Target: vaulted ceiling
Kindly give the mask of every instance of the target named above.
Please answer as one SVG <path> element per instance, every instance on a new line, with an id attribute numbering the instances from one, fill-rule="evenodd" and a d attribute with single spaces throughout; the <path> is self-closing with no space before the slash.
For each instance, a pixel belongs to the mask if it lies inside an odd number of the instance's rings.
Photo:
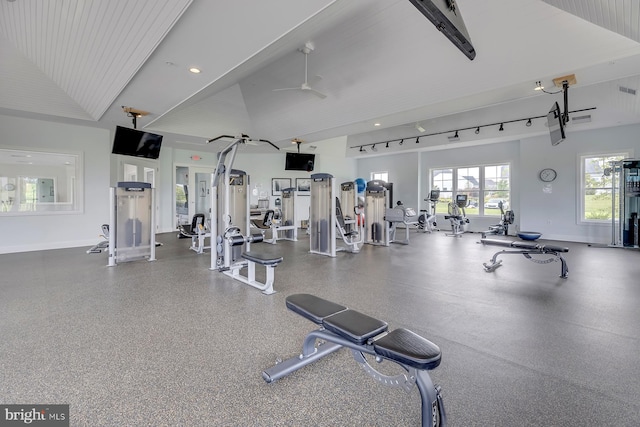
<path id="1" fill-rule="evenodd" d="M 203 140 L 220 135 L 245 133 L 289 148 L 294 137 L 312 143 L 348 134 L 350 146 L 419 134 L 416 123 L 431 133 L 546 114 L 552 101 L 562 102 L 562 94 L 549 95 L 533 89 L 537 80 L 554 93 L 552 79 L 574 73 L 577 81 L 569 90 L 570 110 L 589 109 L 590 122 L 570 125 L 569 130 L 640 123 L 640 103 L 635 92 L 640 85 L 640 4 L 633 0 L 460 0 L 456 1 L 478 56 L 471 62 L 407 0 L 274 0 L 267 2 L 236 2 L 216 0 L 59 0 L 0 0 L 0 112 L 112 128 L 116 125 L 131 126 L 122 105 L 150 112 L 138 120 L 138 127 L 165 134 L 164 145 L 216 151 Z M 508 126 L 503 134 L 494 129 L 461 135 L 462 142 L 494 141 L 547 131 L 541 119 L 532 126 Z M 328 96 L 321 98 L 306 90 L 273 91 L 282 88 L 300 87 L 305 81 L 305 45 L 312 46 L 308 58 L 308 80 L 312 87 Z M 432 147 L 447 143 L 446 137 L 433 137 Z M 190 66 L 202 69 L 200 74 L 189 73 Z M 360 155 L 356 150 L 347 150 L 347 155 Z"/>

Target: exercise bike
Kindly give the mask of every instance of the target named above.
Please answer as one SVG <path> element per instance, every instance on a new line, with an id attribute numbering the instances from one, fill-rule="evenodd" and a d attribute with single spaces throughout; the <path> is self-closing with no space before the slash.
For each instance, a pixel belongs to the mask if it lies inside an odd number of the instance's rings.
<path id="1" fill-rule="evenodd" d="M 503 207 L 503 203 L 501 200 L 498 204 L 501 214 L 501 218 L 499 223 L 495 225 L 489 226 L 489 229 L 481 232 L 482 234 L 482 238 L 484 238 L 488 235 L 503 235 L 508 236 L 508 231 L 509 225 L 514 223 L 515 217 L 514 212 L 511 210 L 504 211 Z"/>
<path id="2" fill-rule="evenodd" d="M 427 232 L 432 233 L 435 229 L 437 232 L 436 213 L 436 206 L 438 202 L 440 195 L 440 190 L 436 189 L 430 191 L 429 198 L 423 200 L 430 202 L 430 208 L 426 210 L 420 210 L 421 213 L 418 218 L 418 230 L 423 232 Z"/>
<path id="3" fill-rule="evenodd" d="M 466 194 L 457 194 L 455 202 L 450 202 L 448 205 L 448 214 L 444 218 L 450 220 L 452 229 L 451 233 L 446 233 L 446 236 L 460 237 L 465 231 L 465 226 L 469 223 L 469 219 L 466 216 L 465 208 L 469 202 Z"/>

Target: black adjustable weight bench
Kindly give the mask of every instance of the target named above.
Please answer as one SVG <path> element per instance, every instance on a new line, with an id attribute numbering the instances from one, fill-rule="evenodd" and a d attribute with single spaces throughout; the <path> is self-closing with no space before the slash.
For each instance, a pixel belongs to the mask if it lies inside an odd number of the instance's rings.
<path id="1" fill-rule="evenodd" d="M 415 383 L 420 391 L 422 405 L 422 426 L 446 426 L 446 416 L 439 386 L 434 385 L 427 371 L 439 366 L 441 359 L 441 351 L 437 345 L 407 329 L 399 328 L 387 333 L 388 329 L 387 323 L 341 305 L 309 294 L 294 294 L 286 298 L 286 307 L 321 327 L 309 333 L 304 339 L 302 353 L 263 371 L 262 375 L 267 384 L 275 381 L 344 347 L 351 349 L 354 358 L 372 378 L 385 385 L 399 387 L 410 393 Z M 373 356 L 376 361 L 389 360 L 403 367 L 408 373 L 394 376 L 389 376 L 376 371 L 368 362 L 366 355 Z"/>
<path id="2" fill-rule="evenodd" d="M 568 278 L 568 267 L 566 261 L 560 254 L 569 252 L 569 248 L 550 245 L 544 245 L 528 242 L 513 241 L 481 238 L 480 242 L 485 245 L 492 245 L 513 248 L 515 250 L 502 250 L 495 253 L 489 263 L 483 263 L 486 272 L 490 272 L 494 271 L 502 265 L 502 260 L 497 260 L 498 256 L 504 254 L 520 254 L 531 261 L 540 264 L 544 264 L 556 261 L 561 261 L 561 278 Z M 545 259 L 535 258 L 531 255 L 551 256 Z"/>

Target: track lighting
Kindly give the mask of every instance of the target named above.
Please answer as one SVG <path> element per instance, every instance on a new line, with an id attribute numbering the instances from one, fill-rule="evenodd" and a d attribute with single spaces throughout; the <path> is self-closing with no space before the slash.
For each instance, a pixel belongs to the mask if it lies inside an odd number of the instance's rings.
<path id="1" fill-rule="evenodd" d="M 414 136 L 410 136 L 398 140 L 382 141 L 360 145 L 355 145 L 349 148 L 355 149 L 358 148 L 360 152 L 366 152 L 365 147 L 371 147 L 371 151 L 378 151 L 378 147 L 375 145 L 384 144 L 386 148 L 390 148 L 390 144 L 397 141 L 399 146 L 403 146 L 405 138 L 406 139 L 410 140 L 415 137 L 415 143 L 419 145 L 421 137 L 428 137 L 449 134 L 448 139 L 451 142 L 459 140 L 459 133 L 468 130 L 473 130 L 476 135 L 480 134 L 481 128 L 488 127 L 499 126 L 499 132 L 503 132 L 505 124 L 524 122 L 526 127 L 531 127 L 534 119 L 546 119 L 547 114 L 539 116 L 534 116 L 498 122 L 477 125 L 474 127 L 464 127 L 444 131 L 440 131 Z M 572 113 L 586 111 L 596 109 L 594 107 L 584 109 L 571 111 L 567 113 Z M 452 132 L 455 135 L 450 135 Z"/>

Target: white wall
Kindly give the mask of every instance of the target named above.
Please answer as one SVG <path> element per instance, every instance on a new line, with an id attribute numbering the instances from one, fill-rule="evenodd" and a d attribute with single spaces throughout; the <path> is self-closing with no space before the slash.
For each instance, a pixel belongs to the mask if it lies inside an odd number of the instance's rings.
<path id="1" fill-rule="evenodd" d="M 420 153 L 415 152 L 411 153 L 406 153 L 359 159 L 357 167 L 357 174 L 359 178 L 363 178 L 367 182 L 371 180 L 371 173 L 376 172 L 389 172 L 389 177 L 388 182 L 393 184 L 393 197 L 392 204 L 395 205 L 397 201 L 402 201 L 405 206 L 409 207 L 418 208 L 421 204 L 420 194 L 423 193 L 420 189 L 422 184 L 420 178 Z"/>
<path id="2" fill-rule="evenodd" d="M 522 229 L 541 231 L 546 238 L 569 241 L 606 244 L 611 242 L 611 223 L 599 224 L 590 224 L 580 223 L 578 219 L 578 202 L 580 195 L 580 156 L 594 154 L 628 151 L 632 157 L 640 153 L 640 124 L 620 127 L 568 133 L 567 139 L 554 148 L 546 137 L 529 138 L 521 142 L 521 164 L 520 173 L 522 177 L 520 189 L 522 195 L 520 203 Z M 544 185 L 538 178 L 539 170 L 549 167 L 558 171 L 558 176 L 551 186 L 552 193 L 543 192 Z"/>
<path id="3" fill-rule="evenodd" d="M 640 124 L 620 127 L 582 131 L 568 130 L 567 139 L 557 146 L 552 146 L 547 135 L 528 138 L 522 140 L 440 150 L 410 153 L 358 159 L 357 175 L 368 180 L 371 172 L 389 171 L 389 181 L 394 184 L 394 199 L 403 201 L 405 205 L 427 209 L 426 203 L 422 200 L 427 197 L 429 189 L 429 172 L 431 168 L 509 163 L 511 167 L 511 208 L 515 214 L 515 223 L 510 230 L 513 235 L 517 230 L 540 231 L 546 239 L 606 244 L 611 240 L 611 223 L 584 223 L 579 221 L 578 212 L 580 192 L 579 157 L 585 155 L 627 151 L 632 156 L 640 155 Z M 538 178 L 539 171 L 547 167 L 554 168 L 558 173 L 558 177 L 551 185 L 552 193 L 543 192 L 544 184 Z M 470 230 L 478 232 L 497 222 L 496 217 L 471 217 Z M 448 225 L 444 218 L 438 218 L 439 225 L 445 229 Z"/>
<path id="4" fill-rule="evenodd" d="M 97 242 L 101 224 L 108 218 L 110 135 L 108 130 L 0 115 L 0 147 L 31 149 L 38 151 L 69 152 L 82 152 L 84 161 L 83 212 L 71 214 L 58 213 L 50 215 L 16 216 L 0 217 L 0 253 L 7 253 L 66 247 L 89 246 Z"/>
<path id="5" fill-rule="evenodd" d="M 553 148 L 545 136 L 528 138 L 523 140 L 437 151 L 425 151 L 359 159 L 345 158 L 346 138 L 337 138 L 302 146 L 302 152 L 313 152 L 317 155 L 314 173 L 331 173 L 338 183 L 361 177 L 368 181 L 371 172 L 388 171 L 394 186 L 394 199 L 403 201 L 406 205 L 423 209 L 427 207 L 424 201 L 429 189 L 428 174 L 430 167 L 459 166 L 509 162 L 512 166 L 512 204 L 518 228 L 540 231 L 549 239 L 595 243 L 610 243 L 610 225 L 580 224 L 577 217 L 577 202 L 579 195 L 579 155 L 629 150 L 632 156 L 640 154 L 640 125 L 585 131 L 569 131 L 567 140 Z M 5 253 L 68 247 L 90 246 L 97 242 L 100 224 L 108 222 L 109 188 L 119 177 L 119 157 L 111 155 L 112 131 L 96 128 L 0 115 L 0 147 L 58 151 L 83 152 L 84 209 L 82 213 L 39 216 L 0 216 L 0 253 Z M 157 162 L 156 191 L 159 207 L 157 219 L 158 232 L 174 231 L 174 165 L 179 164 L 214 168 L 216 153 L 175 149 L 165 145 Z M 250 154 L 240 150 L 233 168 L 245 170 L 250 176 L 251 188 L 257 188 L 267 193 L 273 206 L 275 196 L 271 196 L 271 178 L 278 178 L 303 178 L 310 177 L 309 173 L 284 170 L 285 150 L 267 154 Z M 558 170 L 559 176 L 553 184 L 553 193 L 544 193 L 537 173 L 546 166 Z M 298 197 L 297 210 L 298 221 L 307 218 L 309 197 Z M 472 230 L 479 231 L 496 222 L 495 217 L 472 221 Z M 204 159 L 196 163 L 189 158 L 196 153 Z M 251 196 L 251 204 L 257 204 L 257 196 Z M 318 147 L 312 151 L 310 145 Z"/>

